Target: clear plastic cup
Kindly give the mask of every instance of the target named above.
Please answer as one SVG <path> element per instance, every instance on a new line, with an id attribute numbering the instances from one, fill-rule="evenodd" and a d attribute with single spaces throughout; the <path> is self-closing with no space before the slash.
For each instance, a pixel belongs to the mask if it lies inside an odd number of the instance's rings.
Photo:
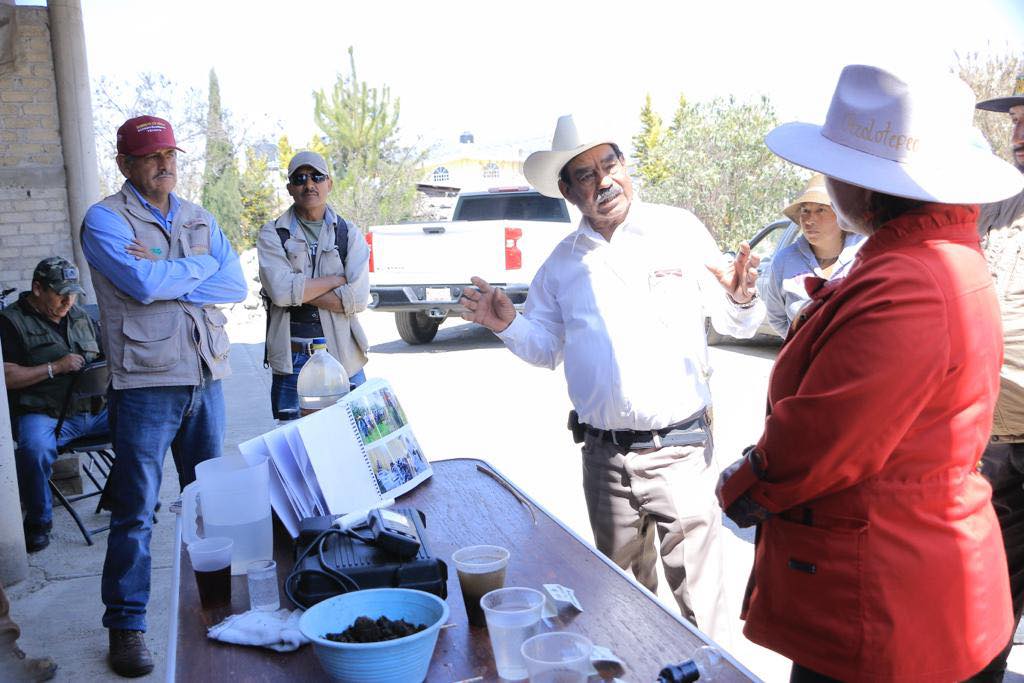
<path id="1" fill-rule="evenodd" d="M 486 621 L 480 602 L 481 597 L 489 592 L 503 587 L 509 558 L 509 551 L 503 547 L 491 545 L 474 545 L 457 550 L 452 556 L 452 560 L 456 567 L 469 624 L 476 626 L 486 626 Z"/>
<path id="2" fill-rule="evenodd" d="M 232 539 L 224 537 L 212 537 L 198 540 L 188 545 L 188 552 L 196 579 L 201 604 L 203 608 L 209 608 L 229 606 L 231 599 L 231 564 L 233 544 Z"/>
<path id="3" fill-rule="evenodd" d="M 591 671 L 591 655 L 593 646 L 590 640 L 578 634 L 569 632 L 552 632 L 537 635 L 530 638 L 523 643 L 521 650 L 529 676 L 530 683 L 585 683 Z"/>
<path id="4" fill-rule="evenodd" d="M 247 565 L 247 584 L 250 601 L 251 610 L 270 611 L 277 611 L 280 607 L 279 589 L 276 562 L 272 560 L 256 560 Z"/>
<path id="5" fill-rule="evenodd" d="M 541 626 L 541 615 L 545 597 L 537 590 L 519 587 L 510 587 L 492 591 L 484 595 L 480 602 L 485 614 L 486 622 L 498 675 L 503 678 L 511 680 L 520 680 L 526 678 L 528 673 L 521 649 L 523 642 L 539 633 Z"/>

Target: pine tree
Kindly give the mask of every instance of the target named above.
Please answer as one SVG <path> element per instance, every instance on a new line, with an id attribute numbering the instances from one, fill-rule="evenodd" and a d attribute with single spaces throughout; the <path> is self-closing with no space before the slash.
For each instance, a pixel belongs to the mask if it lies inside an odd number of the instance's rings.
<path id="1" fill-rule="evenodd" d="M 225 117 L 221 107 L 219 85 L 215 72 L 211 68 L 209 82 L 209 103 L 207 117 L 206 148 L 206 162 L 202 194 L 202 205 L 213 214 L 222 230 L 238 251 L 244 248 L 241 226 L 242 203 L 240 192 L 240 178 L 233 147 L 225 125 Z"/>
<path id="2" fill-rule="evenodd" d="M 410 218 L 415 210 L 415 182 L 424 154 L 400 143 L 398 122 L 400 113 L 399 98 L 393 98 L 387 86 L 377 89 L 358 79 L 352 47 L 348 51 L 350 71 L 347 76 L 339 74 L 335 84 L 329 93 L 322 90 L 315 92 L 314 119 L 323 137 L 310 143 L 315 152 L 321 144 L 327 159 L 334 169 L 334 189 L 331 196 L 332 205 L 344 216 L 363 228 Z"/>
<path id="3" fill-rule="evenodd" d="M 260 229 L 265 223 L 274 218 L 279 209 L 279 204 L 274 182 L 269 171 L 266 158 L 250 147 L 246 152 L 246 167 L 240 178 L 239 186 L 240 190 L 241 212 L 239 244 L 235 245 L 237 249 L 242 250 L 255 246 Z"/>
<path id="4" fill-rule="evenodd" d="M 664 162 L 657 155 L 660 142 L 663 136 L 662 119 L 653 109 L 650 94 L 647 94 L 644 105 L 640 114 L 641 132 L 633 137 L 634 156 L 636 161 L 638 172 L 647 186 L 657 185 L 667 178 L 668 169 Z"/>

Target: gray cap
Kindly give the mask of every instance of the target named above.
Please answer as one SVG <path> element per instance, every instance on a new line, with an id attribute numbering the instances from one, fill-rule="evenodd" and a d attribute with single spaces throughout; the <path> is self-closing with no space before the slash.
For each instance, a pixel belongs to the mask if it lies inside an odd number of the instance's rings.
<path id="1" fill-rule="evenodd" d="M 308 166 L 328 176 L 331 176 L 331 172 L 327 163 L 321 155 L 313 151 L 305 150 L 295 154 L 288 166 L 288 175 L 289 177 L 298 169 L 304 166 Z"/>

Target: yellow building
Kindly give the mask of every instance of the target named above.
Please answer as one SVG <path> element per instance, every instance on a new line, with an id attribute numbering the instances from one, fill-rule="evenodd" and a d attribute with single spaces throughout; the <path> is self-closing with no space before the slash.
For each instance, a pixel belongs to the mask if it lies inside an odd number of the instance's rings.
<path id="1" fill-rule="evenodd" d="M 436 146 L 423 164 L 423 172 L 417 188 L 429 196 L 465 190 L 475 190 L 501 186 L 516 186 L 528 184 L 522 172 L 523 163 L 531 148 L 524 144 L 485 145 L 475 143 L 472 133 L 463 133 L 457 144 Z"/>

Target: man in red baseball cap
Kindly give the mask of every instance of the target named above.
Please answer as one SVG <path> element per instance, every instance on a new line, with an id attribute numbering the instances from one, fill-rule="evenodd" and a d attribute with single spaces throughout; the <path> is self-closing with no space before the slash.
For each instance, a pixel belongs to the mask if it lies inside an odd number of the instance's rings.
<path id="1" fill-rule="evenodd" d="M 143 116 L 128 120 L 118 129 L 116 162 L 126 180 L 120 191 L 93 205 L 86 214 L 82 232 L 83 249 L 92 269 L 111 377 L 108 405 L 116 460 L 107 489 L 112 514 L 102 580 L 103 624 L 109 631 L 109 664 L 121 676 L 142 676 L 154 668 L 144 637 L 150 586 L 150 539 L 165 454 L 169 448 L 174 458 L 181 488 L 195 479 L 195 466 L 201 461 L 221 454 L 226 416 L 220 380 L 229 373 L 228 356 L 230 344 L 224 329 L 226 318 L 216 305 L 244 300 L 247 290 L 238 258 L 213 216 L 204 208 L 175 196 L 178 149 L 170 123 L 157 117 Z"/>

